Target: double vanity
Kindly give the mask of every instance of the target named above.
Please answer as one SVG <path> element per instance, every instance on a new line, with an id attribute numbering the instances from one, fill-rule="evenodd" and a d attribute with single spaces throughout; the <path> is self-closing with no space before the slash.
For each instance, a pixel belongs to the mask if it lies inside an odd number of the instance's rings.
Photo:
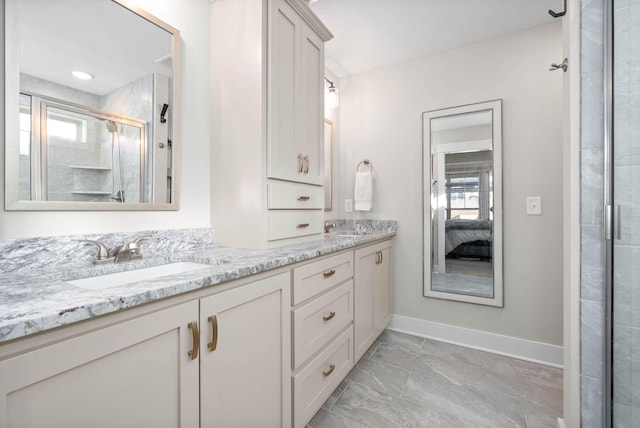
<path id="1" fill-rule="evenodd" d="M 304 427 L 391 320 L 391 241 L 396 229 L 395 222 L 367 221 L 359 222 L 341 222 L 321 240 L 266 250 L 248 250 L 212 246 L 210 230 L 149 232 L 150 236 L 139 243 L 143 258 L 132 262 L 91 265 L 94 248 L 75 239 L 100 237 L 61 237 L 58 246 L 80 249 L 83 260 L 74 266 L 48 259 L 47 250 L 27 255 L 41 243 L 24 240 L 8 243 L 2 254 L 16 257 L 2 264 L 16 268 L 0 277 L 0 427 L 27 426 L 83 426 L 280 427 Z M 183 246 L 172 233 L 189 235 L 193 240 Z M 19 258 L 31 259 L 34 270 Z"/>

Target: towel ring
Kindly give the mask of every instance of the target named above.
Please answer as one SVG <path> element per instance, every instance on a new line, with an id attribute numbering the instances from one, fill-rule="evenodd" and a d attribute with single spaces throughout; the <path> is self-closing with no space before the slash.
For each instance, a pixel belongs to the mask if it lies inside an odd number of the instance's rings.
<path id="1" fill-rule="evenodd" d="M 363 165 L 367 166 L 372 173 L 373 169 L 373 166 L 370 160 L 366 159 L 362 161 L 357 165 L 356 172 L 359 172 L 360 166 Z"/>

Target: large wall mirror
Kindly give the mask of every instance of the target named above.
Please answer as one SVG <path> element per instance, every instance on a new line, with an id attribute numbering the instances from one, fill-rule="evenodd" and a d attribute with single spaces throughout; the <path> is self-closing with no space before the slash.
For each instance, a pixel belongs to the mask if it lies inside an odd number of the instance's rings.
<path id="1" fill-rule="evenodd" d="M 502 151 L 501 100 L 430 111 L 423 113 L 423 134 L 424 262 L 424 296 L 503 307 L 502 254 Z"/>
<path id="2" fill-rule="evenodd" d="M 142 10 L 119 0 L 5 0 L 6 127 L 5 144 L 5 210 L 178 210 L 177 179 L 177 131 L 178 95 L 177 90 L 180 38 L 177 30 Z"/>

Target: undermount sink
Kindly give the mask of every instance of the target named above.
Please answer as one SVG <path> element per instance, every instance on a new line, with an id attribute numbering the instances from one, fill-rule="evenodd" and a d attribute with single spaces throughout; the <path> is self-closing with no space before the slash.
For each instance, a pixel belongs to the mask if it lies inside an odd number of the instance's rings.
<path id="1" fill-rule="evenodd" d="M 211 267 L 211 265 L 207 264 L 188 262 L 178 262 L 167 264 L 121 272 L 90 277 L 65 282 L 89 290 L 102 290 L 141 281 L 149 280 L 171 275 L 188 272 Z"/>

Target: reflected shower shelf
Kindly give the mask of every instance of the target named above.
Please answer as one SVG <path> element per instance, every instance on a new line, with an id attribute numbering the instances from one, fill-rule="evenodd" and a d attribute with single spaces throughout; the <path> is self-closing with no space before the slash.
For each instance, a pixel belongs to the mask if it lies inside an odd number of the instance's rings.
<path id="1" fill-rule="evenodd" d="M 105 191 L 95 191 L 87 190 L 85 191 L 81 190 L 77 190 L 75 191 L 70 191 L 71 194 L 76 194 L 95 195 L 111 195 L 112 193 L 113 192 Z"/>
<path id="2" fill-rule="evenodd" d="M 69 165 L 69 168 L 76 169 L 94 170 L 103 171 L 110 171 L 111 167 L 92 166 L 74 165 Z"/>

